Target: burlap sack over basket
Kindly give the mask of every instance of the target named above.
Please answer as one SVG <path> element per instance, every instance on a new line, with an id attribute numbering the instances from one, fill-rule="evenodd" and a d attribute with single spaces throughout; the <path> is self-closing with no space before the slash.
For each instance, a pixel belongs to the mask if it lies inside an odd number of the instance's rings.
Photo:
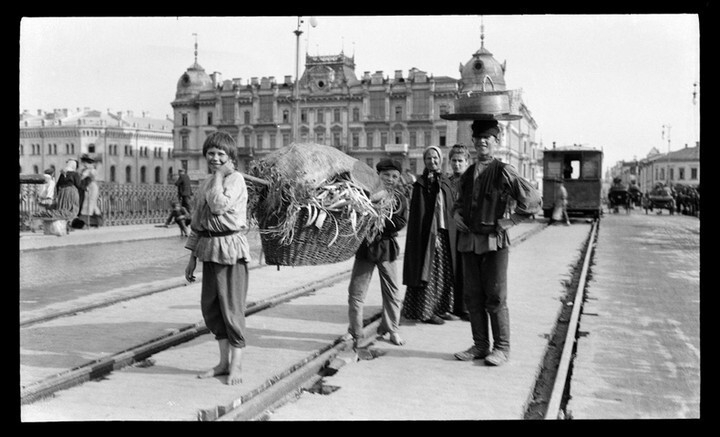
<path id="1" fill-rule="evenodd" d="M 329 264 L 347 260 L 353 256 L 364 239 L 381 231 L 384 218 L 392 213 L 392 196 L 387 196 L 377 172 L 365 164 L 333 147 L 312 143 L 293 143 L 270 154 L 253 165 L 249 171 L 250 175 L 265 180 L 270 185 L 250 184 L 249 216 L 256 221 L 259 228 L 266 264 L 292 266 Z"/>

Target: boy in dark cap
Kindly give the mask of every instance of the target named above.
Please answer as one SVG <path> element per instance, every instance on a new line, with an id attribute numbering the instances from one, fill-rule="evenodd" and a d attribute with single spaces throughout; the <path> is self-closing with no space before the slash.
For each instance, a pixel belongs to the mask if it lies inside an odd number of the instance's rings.
<path id="1" fill-rule="evenodd" d="M 542 203 L 540 193 L 526 180 L 520 176 L 515 168 L 494 158 L 493 150 L 498 144 L 499 128 L 496 120 L 475 120 L 472 125 L 472 140 L 477 153 L 476 162 L 467 169 L 460 180 L 458 196 L 453 209 L 458 231 L 457 251 L 461 252 L 464 283 L 464 300 L 469 312 L 473 344 L 469 349 L 455 354 L 458 360 L 484 359 L 486 364 L 496 366 L 501 365 L 509 359 L 510 347 L 510 329 L 507 302 L 507 274 L 510 240 L 507 229 L 541 210 Z M 504 218 L 509 199 L 515 200 L 517 206 L 509 218 Z M 492 333 L 492 348 L 489 340 Z"/>
<path id="2" fill-rule="evenodd" d="M 395 262 L 399 255 L 400 249 L 397 239 L 398 232 L 407 224 L 407 200 L 400 190 L 402 168 L 400 162 L 385 158 L 377 164 L 376 168 L 386 190 L 393 195 L 395 203 L 392 217 L 385 219 L 385 225 L 382 233 L 376 236 L 373 241 L 364 240 L 356 253 L 351 279 L 348 290 L 349 318 L 349 332 L 355 340 L 354 346 L 356 350 L 363 337 L 363 309 L 364 301 L 374 269 L 377 267 L 380 277 L 383 309 L 381 323 L 378 329 L 378 335 L 384 337 L 389 334 L 389 341 L 396 345 L 402 345 L 406 342 L 401 338 L 398 331 L 403 295 L 398 283 Z"/>

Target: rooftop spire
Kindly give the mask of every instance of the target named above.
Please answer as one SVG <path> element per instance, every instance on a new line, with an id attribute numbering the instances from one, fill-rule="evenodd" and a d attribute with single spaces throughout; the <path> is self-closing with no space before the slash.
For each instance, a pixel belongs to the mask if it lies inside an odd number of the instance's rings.
<path id="1" fill-rule="evenodd" d="M 197 63 L 198 48 L 197 39 L 197 33 L 193 33 L 194 38 L 195 36 L 194 51 L 194 61 L 196 65 Z"/>
<path id="2" fill-rule="evenodd" d="M 480 25 L 481 33 L 480 37 L 481 41 L 481 49 L 484 48 L 484 26 L 483 17 L 481 14 L 481 27 Z"/>

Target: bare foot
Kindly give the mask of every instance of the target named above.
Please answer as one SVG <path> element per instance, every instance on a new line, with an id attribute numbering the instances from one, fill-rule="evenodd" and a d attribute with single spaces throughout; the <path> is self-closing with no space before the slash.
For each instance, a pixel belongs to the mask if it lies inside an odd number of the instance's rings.
<path id="1" fill-rule="evenodd" d="M 228 374 L 228 365 L 217 365 L 217 366 L 207 371 L 197 374 L 197 378 L 204 379 Z"/>
<path id="2" fill-rule="evenodd" d="M 241 366 L 237 365 L 239 366 L 231 366 L 228 376 L 227 381 L 227 385 L 236 385 L 242 383 Z"/>
<path id="3" fill-rule="evenodd" d="M 401 346 L 405 344 L 405 340 L 397 333 L 395 332 L 390 335 L 390 342 L 398 346 Z"/>

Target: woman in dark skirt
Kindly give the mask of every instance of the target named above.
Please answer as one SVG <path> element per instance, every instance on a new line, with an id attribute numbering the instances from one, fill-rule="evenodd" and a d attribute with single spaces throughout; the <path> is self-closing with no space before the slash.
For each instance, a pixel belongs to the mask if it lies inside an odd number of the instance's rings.
<path id="1" fill-rule="evenodd" d="M 60 174 L 56 183 L 56 191 L 57 195 L 56 210 L 65 218 L 70 222 L 77 217 L 80 211 L 80 205 L 81 193 L 83 193 L 86 187 L 80 176 L 77 172 L 78 162 L 76 159 L 69 159 Z"/>
<path id="2" fill-rule="evenodd" d="M 437 146 L 429 146 L 423 153 L 425 168 L 422 175 L 413 184 L 408 222 L 403 270 L 403 282 L 407 288 L 401 316 L 407 319 L 418 320 L 426 323 L 443 324 L 444 319 L 452 319 L 454 282 L 455 224 L 452 218 L 453 195 L 450 183 L 441 171 L 442 153 Z"/>

